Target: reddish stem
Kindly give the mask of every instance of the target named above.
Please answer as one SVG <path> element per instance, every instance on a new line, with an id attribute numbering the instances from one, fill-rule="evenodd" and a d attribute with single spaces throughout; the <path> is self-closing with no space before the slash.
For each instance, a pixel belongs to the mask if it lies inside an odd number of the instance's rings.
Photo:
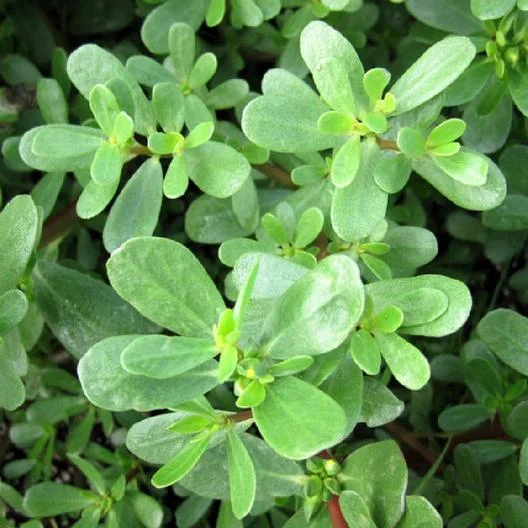
<path id="1" fill-rule="evenodd" d="M 327 507 L 329 512 L 332 523 L 333 528 L 348 528 L 348 525 L 342 513 L 339 503 L 339 497 L 336 495 L 334 495 L 331 500 L 327 503 Z"/>

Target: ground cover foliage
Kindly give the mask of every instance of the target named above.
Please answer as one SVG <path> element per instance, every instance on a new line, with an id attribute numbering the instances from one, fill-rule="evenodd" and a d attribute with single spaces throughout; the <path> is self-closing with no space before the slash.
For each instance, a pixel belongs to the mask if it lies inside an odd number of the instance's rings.
<path id="1" fill-rule="evenodd" d="M 54 0 L 0 0 L 0 526 L 10 527 L 351 528 L 523 528 L 527 523 L 528 449 L 528 268 L 526 245 L 528 223 L 528 1 L 524 0 Z"/>

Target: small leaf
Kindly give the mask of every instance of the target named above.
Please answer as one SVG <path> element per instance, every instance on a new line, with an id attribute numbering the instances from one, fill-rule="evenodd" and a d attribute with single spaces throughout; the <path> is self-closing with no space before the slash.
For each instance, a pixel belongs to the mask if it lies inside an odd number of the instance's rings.
<path id="1" fill-rule="evenodd" d="M 191 88 L 195 89 L 206 84 L 215 74 L 217 67 L 217 61 L 216 56 L 212 53 L 208 52 L 201 55 L 194 64 L 190 72 L 188 79 L 188 83 Z"/>
<path id="2" fill-rule="evenodd" d="M 370 375 L 376 375 L 379 373 L 381 365 L 381 354 L 376 340 L 368 331 L 361 329 L 353 333 L 350 343 L 349 348 L 352 357 L 357 365 L 366 373 Z"/>
<path id="3" fill-rule="evenodd" d="M 125 370 L 132 374 L 145 376 L 157 379 L 169 378 L 186 372 L 204 363 L 216 355 L 217 351 L 212 340 L 199 338 L 175 336 L 152 335 L 138 337 L 124 349 L 121 355 L 121 364 Z"/>
<path id="4" fill-rule="evenodd" d="M 381 160 L 376 166 L 374 172 L 374 178 L 378 186 L 385 192 L 393 194 L 402 190 L 408 182 L 412 168 L 410 160 L 404 155 L 400 153 L 386 152 Z"/>
<path id="5" fill-rule="evenodd" d="M 488 164 L 485 158 L 479 155 L 464 151 L 460 151 L 452 156 L 446 157 L 433 157 L 434 163 L 452 178 L 466 185 L 475 186 L 479 186 L 486 183 L 488 171 Z"/>
<path id="6" fill-rule="evenodd" d="M 195 148 L 207 142 L 211 137 L 214 131 L 214 124 L 211 122 L 202 122 L 193 129 L 185 139 L 184 147 L 188 149 Z"/>
<path id="7" fill-rule="evenodd" d="M 396 306 L 388 306 L 374 315 L 373 322 L 374 330 L 384 333 L 393 333 L 402 325 L 404 318 L 403 312 Z"/>
<path id="8" fill-rule="evenodd" d="M 378 333 L 376 337 L 382 355 L 388 366 L 395 377 L 402 385 L 411 390 L 419 390 L 427 383 L 430 377 L 430 368 L 427 360 L 417 348 L 395 333 L 389 334 Z"/>
<path id="9" fill-rule="evenodd" d="M 185 476 L 197 463 L 210 444 L 211 438 L 210 434 L 198 439 L 194 439 L 189 442 L 170 460 L 159 469 L 155 473 L 152 478 L 152 483 L 155 488 L 163 488 L 172 485 Z"/>
<path id="10" fill-rule="evenodd" d="M 100 185 L 112 185 L 119 181 L 123 164 L 119 147 L 117 145 L 109 143 L 103 143 L 97 150 L 90 168 L 90 173 L 93 180 Z"/>
<path id="11" fill-rule="evenodd" d="M 422 156 L 425 152 L 425 139 L 419 130 L 409 127 L 403 127 L 398 131 L 397 142 L 398 146 L 403 154 L 410 158 L 417 158 Z"/>
<path id="12" fill-rule="evenodd" d="M 374 103 L 381 99 L 384 91 L 390 80 L 391 76 L 390 72 L 383 68 L 374 68 L 365 73 L 363 80 L 363 86 L 371 102 Z"/>
<path id="13" fill-rule="evenodd" d="M 102 84 L 98 84 L 90 90 L 89 99 L 90 108 L 99 126 L 109 138 L 111 136 L 115 119 L 120 111 L 118 102 L 115 96 L 109 88 Z"/>
<path id="14" fill-rule="evenodd" d="M 234 514 L 237 519 L 242 519 L 248 514 L 252 507 L 256 496 L 256 477 L 255 468 L 248 452 L 237 433 L 231 427 L 227 433 L 227 444 L 228 466 L 231 502 Z"/>
<path id="15" fill-rule="evenodd" d="M 360 165 L 361 148 L 360 143 L 360 137 L 356 135 L 350 138 L 337 152 L 333 160 L 331 172 L 331 178 L 332 182 L 336 187 L 341 188 L 345 187 L 350 184 L 355 177 Z"/>
<path id="16" fill-rule="evenodd" d="M 240 395 L 236 401 L 236 405 L 241 408 L 250 408 L 256 407 L 262 403 L 265 399 L 266 395 L 266 388 L 261 382 L 257 380 L 252 380 L 248 385 L 243 391 Z"/>
<path id="17" fill-rule="evenodd" d="M 295 234 L 293 240 L 293 245 L 298 248 L 304 248 L 310 245 L 317 237 L 323 228 L 324 220 L 324 216 L 320 209 L 316 207 L 311 207 L 302 212 L 297 222 L 295 229 Z"/>
<path id="18" fill-rule="evenodd" d="M 454 118 L 452 119 L 448 119 L 437 126 L 432 130 L 427 138 L 427 145 L 432 148 L 447 144 L 454 141 L 464 134 L 466 127 L 465 122 L 460 119 Z"/>
<path id="19" fill-rule="evenodd" d="M 184 98 L 181 92 L 174 83 L 168 82 L 164 82 L 155 84 L 152 94 L 152 105 L 158 122 L 165 132 L 180 132 L 183 126 L 185 113 Z"/>
<path id="20" fill-rule="evenodd" d="M 186 159 L 183 155 L 175 155 L 171 161 L 167 170 L 163 183 L 163 192 L 166 197 L 173 199 L 182 196 L 187 190 L 189 182 Z"/>

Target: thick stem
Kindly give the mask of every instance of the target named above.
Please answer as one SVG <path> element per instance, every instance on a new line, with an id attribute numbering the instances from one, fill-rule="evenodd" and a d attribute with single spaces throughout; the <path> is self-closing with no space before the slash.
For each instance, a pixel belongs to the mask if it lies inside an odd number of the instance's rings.
<path id="1" fill-rule="evenodd" d="M 285 187 L 292 189 L 297 189 L 297 187 L 292 181 L 289 174 L 285 170 L 278 166 L 268 162 L 268 163 L 257 165 L 253 167 L 262 173 L 272 180 L 276 182 Z"/>
<path id="2" fill-rule="evenodd" d="M 348 528 L 348 525 L 342 513 L 339 503 L 339 497 L 336 495 L 334 495 L 331 500 L 327 503 L 327 507 L 329 512 L 332 523 L 333 528 Z"/>

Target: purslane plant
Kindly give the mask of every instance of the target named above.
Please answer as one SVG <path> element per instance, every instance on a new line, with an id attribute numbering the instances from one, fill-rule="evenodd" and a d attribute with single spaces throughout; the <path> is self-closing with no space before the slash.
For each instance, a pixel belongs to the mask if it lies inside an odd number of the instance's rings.
<path id="1" fill-rule="evenodd" d="M 131 23 L 133 2 L 125 0 L 99 8 L 81 0 L 79 14 L 70 13 L 59 28 L 50 28 L 33 0 L 24 0 L 23 8 L 6 1 L 7 23 L 0 26 L 0 77 L 8 87 L 0 90 L 1 190 L 7 198 L 0 215 L 0 398 L 12 447 L 0 428 L 0 525 L 39 528 L 48 523 L 86 528 L 130 526 L 307 527 L 522 527 L 528 510 L 523 491 L 528 482 L 527 382 L 526 255 L 528 228 L 527 148 L 516 143 L 525 139 L 526 2 L 465 0 L 366 2 L 351 0 L 137 0 L 143 48 Z M 15 88 L 23 90 L 24 100 L 13 100 Z M 122 42 L 116 31 L 132 31 Z"/>

